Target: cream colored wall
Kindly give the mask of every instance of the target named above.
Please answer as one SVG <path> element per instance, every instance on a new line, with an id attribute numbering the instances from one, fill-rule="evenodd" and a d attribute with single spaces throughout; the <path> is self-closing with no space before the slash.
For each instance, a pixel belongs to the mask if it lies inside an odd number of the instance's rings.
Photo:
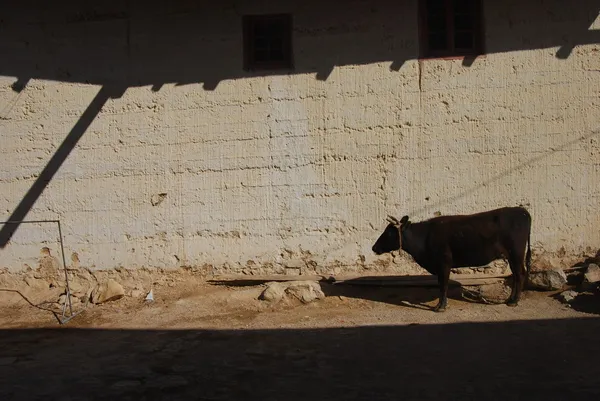
<path id="1" fill-rule="evenodd" d="M 121 98 L 109 99 L 29 213 L 27 219 L 62 219 L 67 258 L 75 251 L 82 265 L 99 268 L 205 266 L 209 272 L 285 271 L 285 267 L 334 272 L 386 266 L 369 251 L 385 224 L 385 214 L 410 215 L 414 221 L 434 214 L 469 213 L 526 202 L 533 217 L 532 243 L 537 250 L 576 252 L 600 249 L 598 206 L 600 193 L 600 23 L 596 1 L 581 1 L 568 6 L 566 1 L 485 1 L 486 56 L 465 67 L 461 60 L 418 60 L 416 1 L 370 1 L 320 2 L 316 1 L 224 2 L 221 8 L 190 2 L 171 2 L 169 6 L 116 2 L 102 3 L 103 11 L 128 11 L 133 19 L 65 23 L 66 17 L 75 18 L 77 4 L 38 11 L 13 6 L 0 26 L 0 76 L 0 202 L 1 220 L 7 219 L 104 84 L 126 85 Z M 294 47 L 296 73 L 289 75 L 251 75 L 242 71 L 241 14 L 263 12 L 292 12 L 295 20 Z M 56 228 L 50 224 L 21 225 L 10 243 L 0 251 L 0 266 L 16 269 L 35 264 L 44 245 L 57 255 Z M 561 43 L 583 41 L 564 59 L 555 57 Z M 15 78 L 30 75 L 32 79 L 20 94 L 10 89 Z M 152 198 L 167 193 L 162 203 L 153 206 Z"/>

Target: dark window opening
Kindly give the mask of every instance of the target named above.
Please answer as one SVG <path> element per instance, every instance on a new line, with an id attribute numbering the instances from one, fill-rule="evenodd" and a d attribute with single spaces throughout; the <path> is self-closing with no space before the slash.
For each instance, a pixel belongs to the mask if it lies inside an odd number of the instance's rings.
<path id="1" fill-rule="evenodd" d="M 288 14 L 279 14 L 275 15 L 263 15 L 245 16 L 243 19 L 244 69 L 249 70 L 282 69 L 289 69 L 293 68 L 292 48 L 292 17 Z"/>
<path id="2" fill-rule="evenodd" d="M 421 40 L 421 57 L 439 57 L 472 56 L 483 54 L 483 36 L 482 21 L 481 0 L 420 0 L 419 5 Z"/>

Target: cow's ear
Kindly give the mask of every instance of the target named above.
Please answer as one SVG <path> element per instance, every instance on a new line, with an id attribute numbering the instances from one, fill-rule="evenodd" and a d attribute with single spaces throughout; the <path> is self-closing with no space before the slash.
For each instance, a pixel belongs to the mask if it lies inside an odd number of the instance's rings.
<path id="1" fill-rule="evenodd" d="M 406 214 L 405 217 L 404 215 L 400 221 L 400 224 L 403 225 L 407 223 L 409 219 L 409 218 Z"/>
<path id="2" fill-rule="evenodd" d="M 405 223 L 401 225 L 402 231 L 406 230 L 411 224 L 411 223 L 412 222 L 409 221 L 405 222 Z"/>

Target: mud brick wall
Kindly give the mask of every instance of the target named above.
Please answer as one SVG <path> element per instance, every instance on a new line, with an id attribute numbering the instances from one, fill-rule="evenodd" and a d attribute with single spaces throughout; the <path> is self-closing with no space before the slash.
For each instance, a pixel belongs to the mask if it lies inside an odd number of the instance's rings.
<path id="1" fill-rule="evenodd" d="M 384 227 L 387 213 L 419 220 L 440 213 L 470 213 L 507 205 L 526 204 L 533 217 L 532 243 L 537 251 L 573 253 L 595 251 L 600 245 L 599 217 L 600 192 L 600 23 L 596 1 L 484 1 L 486 55 L 469 63 L 459 59 L 418 61 L 419 47 L 417 1 L 300 1 L 144 2 L 134 0 L 93 2 L 72 1 L 12 3 L 4 5 L 0 23 L 0 219 L 8 220 L 66 138 L 81 137 L 28 211 L 26 219 L 61 219 L 68 261 L 93 268 L 201 266 L 213 272 L 354 271 L 358 269 L 402 269 L 371 254 L 370 247 Z M 292 12 L 295 69 L 290 73 L 252 73 L 243 71 L 242 15 Z M 0 251 L 0 266 L 15 270 L 37 264 L 43 247 L 58 256 L 57 230 L 54 224 L 22 224 Z"/>

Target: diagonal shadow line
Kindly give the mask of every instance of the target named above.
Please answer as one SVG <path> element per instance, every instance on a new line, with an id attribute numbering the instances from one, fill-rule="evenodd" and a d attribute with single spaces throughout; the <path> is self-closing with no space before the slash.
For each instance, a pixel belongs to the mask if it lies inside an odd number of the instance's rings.
<path id="1" fill-rule="evenodd" d="M 596 136 L 600 135 L 600 129 L 596 129 L 589 134 L 577 138 L 556 147 L 551 148 L 551 151 L 545 152 L 538 156 L 525 161 L 511 169 L 506 170 L 490 179 L 479 184 L 471 188 L 461 192 L 453 196 L 410 212 L 408 215 L 415 215 L 424 212 L 433 208 L 437 208 L 443 205 L 451 203 L 475 192 L 481 188 L 497 181 L 536 162 L 545 158 L 574 144 Z"/>
<path id="2" fill-rule="evenodd" d="M 31 187 L 17 206 L 8 220 L 11 221 L 17 221 L 17 223 L 7 223 L 0 230 L 0 249 L 5 248 L 20 225 L 19 221 L 23 221 L 35 203 L 39 198 L 47 186 L 96 117 L 109 98 L 116 98 L 122 96 L 125 89 L 124 87 L 113 87 L 106 85 L 101 88 L 52 157 Z"/>

